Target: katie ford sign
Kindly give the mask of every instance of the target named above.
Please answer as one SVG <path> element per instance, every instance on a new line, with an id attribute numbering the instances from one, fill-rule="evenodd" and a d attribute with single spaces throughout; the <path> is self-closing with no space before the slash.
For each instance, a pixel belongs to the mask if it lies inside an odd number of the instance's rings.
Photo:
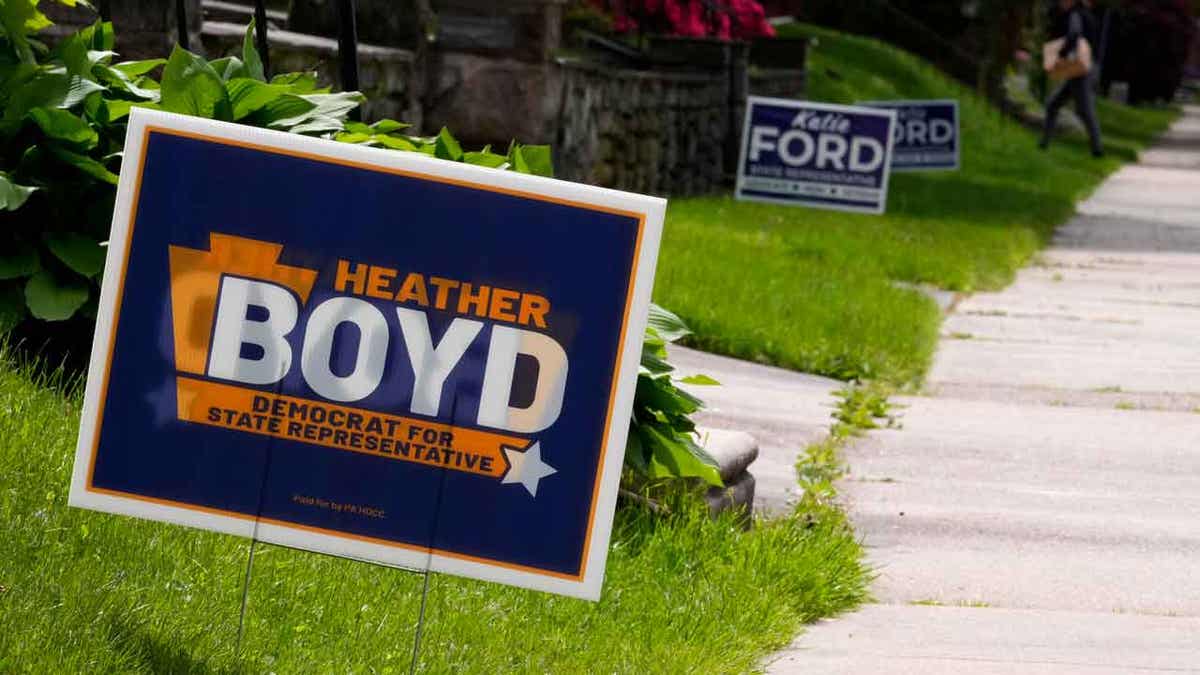
<path id="1" fill-rule="evenodd" d="M 72 505 L 204 528 L 332 554 L 485 579 L 594 599 L 600 592 L 664 209 L 662 200 L 422 157 L 135 109 L 130 121 L 71 490 Z"/>
<path id="2" fill-rule="evenodd" d="M 886 208 L 890 162 L 896 116 L 895 111 L 768 98 L 750 97 L 748 101 L 737 180 L 736 198 L 848 211 L 883 213 Z"/>

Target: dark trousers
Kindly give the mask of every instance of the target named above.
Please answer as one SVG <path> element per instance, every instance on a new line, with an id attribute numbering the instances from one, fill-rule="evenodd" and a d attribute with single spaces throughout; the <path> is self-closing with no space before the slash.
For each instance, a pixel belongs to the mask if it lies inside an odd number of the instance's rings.
<path id="1" fill-rule="evenodd" d="M 1068 80 L 1063 83 L 1052 93 L 1047 102 L 1042 144 L 1047 145 L 1056 126 L 1060 110 L 1071 97 L 1074 101 L 1076 111 L 1086 128 L 1089 136 L 1092 152 L 1097 153 L 1102 151 L 1101 133 L 1095 110 L 1095 100 L 1090 76 L 1085 76 Z"/>

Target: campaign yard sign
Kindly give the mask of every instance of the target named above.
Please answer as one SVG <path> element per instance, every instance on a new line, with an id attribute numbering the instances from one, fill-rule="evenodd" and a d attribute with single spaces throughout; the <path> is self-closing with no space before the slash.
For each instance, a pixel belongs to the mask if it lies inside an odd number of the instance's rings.
<path id="1" fill-rule="evenodd" d="M 878 214 L 886 210 L 890 160 L 896 112 L 888 110 L 751 96 L 748 100 L 737 178 L 736 197 L 742 199 Z"/>
<path id="2" fill-rule="evenodd" d="M 600 594 L 663 217 L 664 200 L 434 159 L 135 108 L 130 117 L 70 494 L 71 505 L 208 529 L 341 556 L 472 577 L 591 599 Z"/>
<path id="3" fill-rule="evenodd" d="M 867 101 L 861 105 L 896 111 L 898 116 L 895 131 L 895 142 L 891 166 L 893 171 L 957 170 L 960 165 L 960 129 L 958 100 Z"/>

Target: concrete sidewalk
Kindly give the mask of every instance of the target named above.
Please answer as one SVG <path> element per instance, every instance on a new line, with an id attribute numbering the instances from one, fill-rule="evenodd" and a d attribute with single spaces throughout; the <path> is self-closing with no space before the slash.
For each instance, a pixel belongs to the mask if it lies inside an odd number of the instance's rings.
<path id="1" fill-rule="evenodd" d="M 721 386 L 683 386 L 689 391 L 706 402 L 706 409 L 695 418 L 703 426 L 747 432 L 758 442 L 759 456 L 748 469 L 756 478 L 755 512 L 765 515 L 783 513 L 799 497 L 795 463 L 803 448 L 826 437 L 832 422 L 831 416 L 838 401 L 832 393 L 845 385 L 836 380 L 705 353 L 673 345 L 669 348 L 670 362 L 676 367 L 679 378 L 702 373 L 720 381 Z"/>
<path id="2" fill-rule="evenodd" d="M 926 395 L 900 400 L 902 428 L 872 433 L 847 453 L 853 475 L 842 485 L 853 519 L 880 574 L 874 589 L 878 602 L 850 616 L 816 625 L 768 666 L 772 673 L 1076 673 L 1200 672 L 1200 108 L 1192 107 L 1155 148 L 1108 180 L 1059 233 L 1052 247 L 1006 291 L 969 297 L 948 317 Z"/>

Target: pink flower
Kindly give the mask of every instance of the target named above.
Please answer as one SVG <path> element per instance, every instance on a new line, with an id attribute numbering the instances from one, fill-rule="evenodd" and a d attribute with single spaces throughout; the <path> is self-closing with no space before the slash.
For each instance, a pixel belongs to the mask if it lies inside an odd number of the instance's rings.
<path id="1" fill-rule="evenodd" d="M 674 27 L 680 24 L 683 19 L 683 7 L 679 4 L 679 0 L 664 0 L 663 14 L 670 25 Z"/>
<path id="2" fill-rule="evenodd" d="M 635 20 L 629 16 L 625 15 L 614 17 L 612 25 L 614 32 L 621 33 L 631 32 L 637 29 L 637 24 Z"/>
<path id="3" fill-rule="evenodd" d="M 659 31 L 672 35 L 687 37 L 715 37 L 722 40 L 743 39 L 775 35 L 775 31 L 768 21 L 761 3 L 756 0 L 712 0 L 717 7 L 713 9 L 700 0 L 588 0 L 591 5 L 612 14 L 613 30 L 622 33 L 642 28 L 651 31 Z"/>

